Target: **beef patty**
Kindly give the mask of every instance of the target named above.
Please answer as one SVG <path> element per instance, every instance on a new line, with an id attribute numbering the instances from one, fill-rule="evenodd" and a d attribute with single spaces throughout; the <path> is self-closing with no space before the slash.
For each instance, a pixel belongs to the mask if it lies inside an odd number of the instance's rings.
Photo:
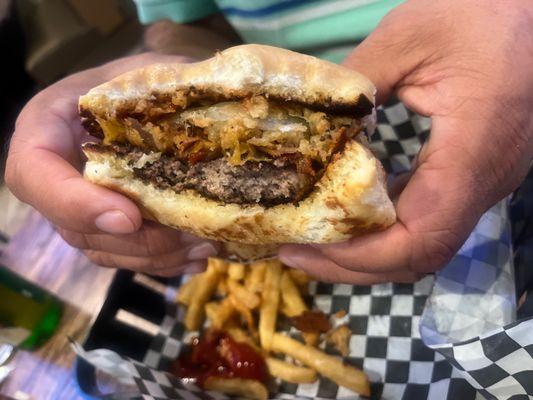
<path id="1" fill-rule="evenodd" d="M 223 158 L 198 163 L 190 167 L 176 158 L 168 155 L 163 155 L 156 161 L 146 164 L 140 168 L 136 168 L 134 164 L 143 154 L 141 150 L 131 149 L 128 152 L 135 176 L 162 189 L 172 189 L 178 192 L 184 189 L 193 189 L 207 197 L 227 203 L 248 204 L 260 204 L 266 206 L 272 206 L 285 203 L 293 203 L 298 201 L 311 191 L 316 179 L 308 174 L 298 173 L 294 164 L 283 165 L 279 166 L 266 162 L 248 162 L 240 166 L 231 165 Z M 116 153 L 125 155 L 124 148 Z"/>

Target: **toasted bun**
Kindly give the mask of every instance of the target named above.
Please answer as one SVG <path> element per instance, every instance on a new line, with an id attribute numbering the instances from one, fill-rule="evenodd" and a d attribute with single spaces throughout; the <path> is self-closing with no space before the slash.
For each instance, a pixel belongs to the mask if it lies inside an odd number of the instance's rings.
<path id="1" fill-rule="evenodd" d="M 172 107 L 176 109 L 186 107 L 182 97 L 176 97 L 177 92 L 186 95 L 193 87 L 196 96 L 206 95 L 216 98 L 240 98 L 258 94 L 262 94 L 283 100 L 292 101 L 356 117 L 362 117 L 372 113 L 375 93 L 375 87 L 366 77 L 350 69 L 325 61 L 283 49 L 260 45 L 244 45 L 228 49 L 203 62 L 186 64 L 155 64 L 125 73 L 108 82 L 94 88 L 80 98 L 79 104 L 81 116 L 87 120 L 84 125 L 88 128 L 95 117 L 112 118 L 117 115 L 133 111 L 142 112 L 165 103 L 164 108 Z"/>
<path id="2" fill-rule="evenodd" d="M 318 181 L 314 191 L 305 199 L 296 204 L 285 204 L 267 208 L 260 205 L 249 205 L 227 204 L 206 198 L 191 189 L 178 193 L 170 189 L 162 190 L 135 178 L 127 162 L 111 152 L 94 146 L 85 146 L 84 151 L 88 158 L 85 170 L 85 177 L 95 183 L 123 193 L 137 202 L 146 217 L 156 220 L 163 224 L 187 231 L 199 236 L 219 241 L 258 245 L 284 243 L 327 243 L 343 241 L 355 235 L 386 228 L 395 221 L 395 210 L 387 194 L 384 182 L 384 173 L 378 160 L 361 144 L 353 140 L 348 142 L 342 154 L 329 164 L 323 177 Z"/>

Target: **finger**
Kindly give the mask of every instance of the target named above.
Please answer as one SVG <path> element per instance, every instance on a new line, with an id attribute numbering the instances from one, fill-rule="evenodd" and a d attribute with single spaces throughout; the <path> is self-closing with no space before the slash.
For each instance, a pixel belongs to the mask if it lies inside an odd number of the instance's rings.
<path id="1" fill-rule="evenodd" d="M 191 262 L 204 261 L 209 257 L 214 256 L 218 253 L 218 249 L 211 243 L 204 242 L 198 245 L 193 245 L 186 248 L 177 250 L 173 252 L 152 257 L 139 257 L 115 254 L 107 252 L 88 250 L 84 251 L 87 257 L 93 262 L 99 265 L 114 268 L 123 268 L 139 272 L 154 274 L 159 271 L 174 270 L 182 270 L 186 264 Z"/>
<path id="2" fill-rule="evenodd" d="M 207 266 L 207 261 L 195 261 L 175 267 L 172 267 L 168 269 L 158 270 L 154 272 L 148 274 L 152 275 L 164 277 L 172 277 L 179 276 L 185 274 L 195 274 L 200 273 L 205 271 Z"/>
<path id="3" fill-rule="evenodd" d="M 62 157 L 50 150 L 25 146 L 17 146 L 16 151 L 10 153 L 6 175 L 6 182 L 15 195 L 21 200 L 31 205 L 43 214 L 55 224 L 72 231 L 87 233 L 94 233 L 105 232 L 114 234 L 129 233 L 134 232 L 141 227 L 142 220 L 141 213 L 133 202 L 120 194 L 93 184 L 83 179 L 78 171 Z"/>
<path id="4" fill-rule="evenodd" d="M 353 238 L 345 242 L 325 245 L 284 245 L 284 256 L 305 259 L 317 253 L 328 258 L 338 265 L 350 270 L 365 273 L 380 273 L 401 271 L 410 269 L 410 263 L 412 240 L 409 233 L 401 223 L 397 223 L 383 232 L 372 233 L 359 237 Z"/>
<path id="5" fill-rule="evenodd" d="M 370 285 L 380 283 L 391 282 L 408 283 L 417 281 L 426 275 L 408 271 L 404 271 L 388 273 L 368 273 L 353 271 L 342 267 L 336 264 L 324 256 L 318 250 L 305 246 L 291 245 L 282 247 L 279 254 L 280 260 L 285 264 L 291 267 L 303 270 L 307 273 L 320 281 L 338 283 L 345 283 L 363 285 Z M 295 247 L 302 247 L 301 251 L 296 251 Z"/>
<path id="6" fill-rule="evenodd" d="M 81 249 L 93 250 L 107 252 L 121 255 L 140 256 L 155 256 L 172 252 L 177 248 L 187 246 L 194 243 L 198 243 L 205 240 L 187 235 L 177 230 L 147 221 L 145 221 L 139 231 L 131 234 L 116 235 L 102 234 L 84 234 L 59 228 L 57 230 L 66 242 L 72 246 Z"/>

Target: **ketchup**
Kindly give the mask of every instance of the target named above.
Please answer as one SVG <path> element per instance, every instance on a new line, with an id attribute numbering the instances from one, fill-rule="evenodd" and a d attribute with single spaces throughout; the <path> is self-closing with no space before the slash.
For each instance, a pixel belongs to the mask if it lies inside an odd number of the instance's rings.
<path id="1" fill-rule="evenodd" d="M 173 362 L 170 368 L 171 373 L 181 378 L 194 379 L 201 388 L 207 378 L 213 376 L 225 378 L 239 378 L 256 380 L 266 383 L 268 376 L 266 364 L 262 356 L 250 345 L 234 341 L 228 334 L 222 331 L 209 330 L 200 338 L 194 338 L 190 347 L 182 352 L 177 360 Z"/>

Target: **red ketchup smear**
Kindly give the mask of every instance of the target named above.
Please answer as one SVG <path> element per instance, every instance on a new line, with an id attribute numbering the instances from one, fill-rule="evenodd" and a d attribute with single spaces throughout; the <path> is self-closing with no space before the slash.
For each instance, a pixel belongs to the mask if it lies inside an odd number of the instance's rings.
<path id="1" fill-rule="evenodd" d="M 194 379 L 199 386 L 203 388 L 203 384 L 208 377 L 239 378 L 256 380 L 266 383 L 268 377 L 267 368 L 264 359 L 254 348 L 247 344 L 234 341 L 228 334 L 222 331 L 207 331 L 201 338 L 194 338 L 189 349 L 182 351 L 178 359 L 174 361 L 170 367 L 170 372 L 181 378 Z"/>

